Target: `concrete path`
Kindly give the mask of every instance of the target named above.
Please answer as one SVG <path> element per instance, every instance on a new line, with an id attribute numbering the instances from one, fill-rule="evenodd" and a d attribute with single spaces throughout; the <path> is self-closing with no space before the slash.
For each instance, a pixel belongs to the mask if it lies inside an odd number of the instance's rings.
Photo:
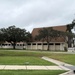
<path id="1" fill-rule="evenodd" d="M 63 62 L 61 62 L 57 60 L 52 59 L 47 57 L 42 57 L 42 59 L 43 59 L 56 64 L 58 66 L 38 66 L 34 65 L 36 66 L 32 65 L 31 66 L 29 65 L 0 65 L 0 70 L 65 70 L 69 72 L 67 72 L 59 75 L 75 75 L 73 71 L 75 68 L 74 66 Z"/>
<path id="2" fill-rule="evenodd" d="M 42 59 L 49 61 L 56 64 L 56 65 L 61 66 L 73 66 L 73 65 L 62 62 L 57 60 L 46 57 L 42 57 Z"/>
<path id="3" fill-rule="evenodd" d="M 70 70 L 67 72 L 59 75 L 75 75 L 75 73 L 72 71 L 75 70 L 75 67 L 74 66 L 60 61 L 46 57 L 43 57 L 41 58 L 50 62 L 54 63 L 60 67 L 64 70 Z"/>
<path id="4" fill-rule="evenodd" d="M 57 66 L 26 66 L 14 65 L 0 65 L 0 70 L 63 70 L 61 67 Z"/>

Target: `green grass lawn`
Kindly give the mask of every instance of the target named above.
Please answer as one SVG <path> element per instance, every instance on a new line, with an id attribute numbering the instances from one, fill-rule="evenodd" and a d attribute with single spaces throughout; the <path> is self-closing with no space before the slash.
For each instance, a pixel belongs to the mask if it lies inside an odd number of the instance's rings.
<path id="1" fill-rule="evenodd" d="M 44 70 L 43 71 L 41 70 L 42 71 L 38 70 L 39 71 L 33 70 L 35 71 L 31 70 L 19 70 L 15 71 L 5 70 L 0 70 L 0 75 L 58 75 L 65 72 L 66 71 L 60 71 L 62 70 L 58 71 L 59 70 L 55 71 L 49 71 L 47 70 L 48 71 Z"/>
<path id="2" fill-rule="evenodd" d="M 44 60 L 40 58 L 44 55 L 40 52 L 33 52 L 20 50 L 0 50 L 0 65 L 56 65 L 52 63 Z"/>
<path id="3" fill-rule="evenodd" d="M 54 59 L 62 61 L 70 64 L 75 65 L 75 54 L 58 54 L 60 53 L 56 54 L 54 53 L 49 56 L 49 57 Z"/>
<path id="4" fill-rule="evenodd" d="M 25 65 L 26 62 L 29 62 L 30 65 L 53 65 L 53 64 L 41 59 L 42 56 L 45 56 L 59 60 L 70 64 L 75 65 L 75 54 L 69 54 L 59 53 L 55 53 L 48 51 L 29 51 L 25 50 L 27 51 L 23 50 L 0 50 L 0 64 L 18 64 Z"/>
<path id="5" fill-rule="evenodd" d="M 27 56 L 0 56 L 0 65 L 54 65 L 54 64 L 44 60 L 39 57 Z"/>

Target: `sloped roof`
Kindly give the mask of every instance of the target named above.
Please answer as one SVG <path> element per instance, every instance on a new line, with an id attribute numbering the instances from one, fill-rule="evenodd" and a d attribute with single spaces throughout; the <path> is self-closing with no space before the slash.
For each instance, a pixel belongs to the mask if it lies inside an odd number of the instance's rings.
<path id="1" fill-rule="evenodd" d="M 67 28 L 66 24 L 64 27 L 64 25 L 62 26 L 53 26 L 52 28 L 55 30 L 66 32 Z M 39 32 L 38 34 L 39 30 L 43 29 L 41 28 L 34 28 L 32 32 L 32 34 L 33 40 L 35 36 L 39 34 Z M 62 37 L 61 39 L 60 37 L 56 39 L 57 40 L 53 39 L 50 41 L 52 42 L 64 42 L 66 40 Z M 45 28 L 49 28 L 47 27 L 42 27 Z M 35 41 L 35 40 L 34 39 L 34 41 Z"/>

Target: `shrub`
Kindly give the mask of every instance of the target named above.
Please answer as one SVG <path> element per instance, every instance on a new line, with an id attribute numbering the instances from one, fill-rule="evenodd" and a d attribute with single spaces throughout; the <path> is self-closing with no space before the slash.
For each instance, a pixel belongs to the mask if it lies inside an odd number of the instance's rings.
<path id="1" fill-rule="evenodd" d="M 68 52 L 66 51 L 68 51 L 66 46 L 65 48 L 64 46 L 64 51 Z"/>

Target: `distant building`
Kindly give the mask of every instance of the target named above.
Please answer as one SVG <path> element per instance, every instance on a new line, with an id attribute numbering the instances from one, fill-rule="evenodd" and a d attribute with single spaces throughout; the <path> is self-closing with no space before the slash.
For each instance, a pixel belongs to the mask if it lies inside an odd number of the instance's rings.
<path id="1" fill-rule="evenodd" d="M 4 42 L 3 44 L 0 44 L 0 48 L 13 48 L 13 45 L 12 44 L 8 42 Z M 18 49 L 21 49 L 26 48 L 26 43 L 22 42 L 18 42 L 15 47 Z"/>
<path id="2" fill-rule="evenodd" d="M 37 49 L 42 50 L 47 50 L 47 48 L 48 46 L 46 41 L 42 42 L 43 41 L 37 41 L 33 38 L 35 38 L 35 36 L 39 33 L 37 32 L 43 28 L 34 28 L 32 32 L 33 42 L 29 42 L 27 45 L 27 49 L 34 49 L 39 50 Z M 68 45 L 66 40 L 67 40 L 67 36 L 66 39 L 64 37 L 59 37 L 56 39 L 52 39 L 49 45 L 50 45 L 50 50 L 64 50 L 64 47 L 68 48 Z M 67 28 L 67 26 L 54 26 L 53 29 L 56 30 L 66 32 Z M 47 28 L 48 28 L 48 27 L 47 26 Z"/>
<path id="3" fill-rule="evenodd" d="M 32 49 L 37 50 L 47 50 L 47 48 L 48 46 L 46 41 L 41 42 L 43 41 L 36 41 L 35 38 L 35 36 L 39 33 L 37 32 L 43 28 L 34 28 L 31 34 L 32 34 L 32 39 L 34 40 L 30 40 L 32 41 L 27 43 L 23 42 L 19 42 L 16 44 L 16 48 L 20 49 L 24 49 L 23 48 L 34 50 Z M 68 37 L 63 38 L 65 37 L 59 37 L 56 39 L 52 39 L 50 43 L 49 42 L 50 48 L 48 49 L 53 50 L 57 50 L 55 51 L 59 50 L 63 51 L 62 50 L 64 51 L 65 47 L 68 48 L 68 42 L 67 44 L 68 38 Z M 52 28 L 55 30 L 66 32 L 67 28 L 67 26 L 65 25 L 61 26 L 53 26 Z M 0 48 L 13 48 L 12 44 L 7 42 L 6 42 L 2 44 L 0 44 Z M 48 27 L 47 26 L 47 28 L 48 28 Z"/>

